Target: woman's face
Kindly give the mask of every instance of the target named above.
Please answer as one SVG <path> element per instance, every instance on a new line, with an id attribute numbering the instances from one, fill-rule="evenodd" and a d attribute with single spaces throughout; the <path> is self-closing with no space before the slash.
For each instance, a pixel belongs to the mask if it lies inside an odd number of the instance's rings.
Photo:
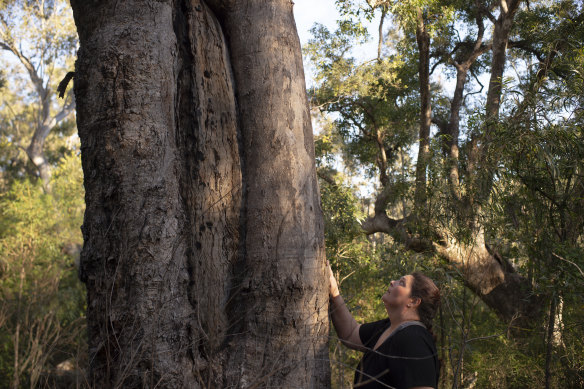
<path id="1" fill-rule="evenodd" d="M 403 307 L 412 301 L 410 297 L 411 293 L 411 287 L 413 280 L 413 275 L 406 275 L 397 280 L 391 281 L 388 289 L 382 297 L 382 300 L 386 308 L 392 307 L 393 308 Z"/>

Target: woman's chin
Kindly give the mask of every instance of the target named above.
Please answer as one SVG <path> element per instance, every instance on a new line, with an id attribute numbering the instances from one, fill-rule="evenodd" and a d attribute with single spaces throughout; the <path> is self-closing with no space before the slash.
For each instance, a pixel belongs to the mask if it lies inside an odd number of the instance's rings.
<path id="1" fill-rule="evenodd" d="M 389 298 L 389 293 L 387 292 L 384 294 L 383 294 L 381 298 L 385 306 L 388 306 L 389 299 L 390 297 Z"/>

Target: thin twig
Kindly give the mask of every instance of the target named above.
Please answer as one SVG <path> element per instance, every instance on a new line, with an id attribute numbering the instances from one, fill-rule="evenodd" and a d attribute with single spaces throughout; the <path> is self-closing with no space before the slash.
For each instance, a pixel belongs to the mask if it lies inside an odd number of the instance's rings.
<path id="1" fill-rule="evenodd" d="M 582 276 L 583 277 L 584 277 L 584 273 L 580 267 L 575 263 L 567 259 L 566 259 L 559 255 L 555 253 L 552 253 L 552 255 L 559 259 L 569 263 L 575 266 L 578 270 Z"/>

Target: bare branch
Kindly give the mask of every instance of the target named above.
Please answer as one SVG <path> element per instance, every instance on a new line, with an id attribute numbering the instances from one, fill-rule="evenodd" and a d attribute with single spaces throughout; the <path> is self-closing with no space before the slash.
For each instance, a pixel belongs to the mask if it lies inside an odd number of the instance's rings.
<path id="1" fill-rule="evenodd" d="M 584 273 L 580 267 L 575 263 L 574 262 L 564 258 L 561 256 L 555 253 L 552 253 L 552 255 L 559 259 L 571 264 L 575 266 L 578 270 L 582 277 L 584 277 Z"/>
<path id="2" fill-rule="evenodd" d="M 480 89 L 474 92 L 470 92 L 465 95 L 464 97 L 463 104 L 467 103 L 466 102 L 466 98 L 469 96 L 482 93 L 484 86 L 480 81 L 478 77 L 471 67 L 470 73 L 471 71 L 471 74 L 480 87 Z"/>

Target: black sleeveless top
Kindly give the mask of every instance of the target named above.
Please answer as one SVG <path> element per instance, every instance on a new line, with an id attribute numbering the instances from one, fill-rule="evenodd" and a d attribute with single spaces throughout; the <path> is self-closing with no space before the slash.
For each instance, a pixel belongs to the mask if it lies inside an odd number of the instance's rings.
<path id="1" fill-rule="evenodd" d="M 438 384 L 439 370 L 439 363 L 435 343 L 432 336 L 424 326 L 411 323 L 393 332 L 380 346 L 377 350 L 372 350 L 381 335 L 390 325 L 389 318 L 375 322 L 361 325 L 359 332 L 360 339 L 367 349 L 360 362 L 355 373 L 354 389 L 369 389 L 386 388 L 407 389 L 417 386 L 426 386 L 436 388 Z"/>

